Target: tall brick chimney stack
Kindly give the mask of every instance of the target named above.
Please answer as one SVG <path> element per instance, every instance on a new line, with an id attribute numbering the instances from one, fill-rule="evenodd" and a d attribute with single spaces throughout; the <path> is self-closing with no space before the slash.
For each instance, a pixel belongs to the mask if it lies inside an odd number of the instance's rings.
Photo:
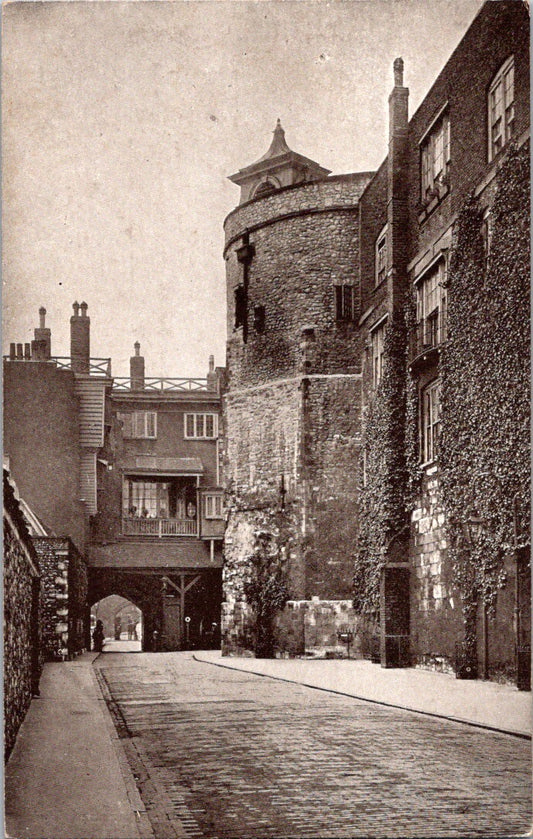
<path id="1" fill-rule="evenodd" d="M 31 358 L 34 360 L 48 360 L 51 356 L 51 330 L 45 326 L 46 309 L 40 306 L 39 313 L 39 327 L 34 329 L 34 339 L 31 343 Z"/>
<path id="2" fill-rule="evenodd" d="M 75 373 L 84 374 L 88 374 L 90 369 L 90 319 L 87 315 L 88 304 L 83 302 L 79 305 L 76 301 L 73 305 L 74 313 L 70 320 L 71 330 L 71 361 L 72 369 Z M 79 313 L 81 309 L 81 316 Z"/>
<path id="3" fill-rule="evenodd" d="M 218 389 L 218 377 L 214 367 L 214 356 L 210 354 L 209 359 L 209 370 L 207 376 L 207 390 L 216 392 Z"/>
<path id="4" fill-rule="evenodd" d="M 408 179 L 407 143 L 408 133 L 408 107 L 409 89 L 403 86 L 403 76 L 404 64 L 402 58 L 396 58 L 393 65 L 394 79 L 394 86 L 389 98 L 389 144 L 388 159 L 387 270 L 391 279 L 391 296 L 393 312 L 400 302 L 406 277 L 407 263 L 407 211 Z"/>
<path id="5" fill-rule="evenodd" d="M 135 355 L 130 358 L 130 389 L 136 391 L 143 391 L 145 384 L 145 361 L 144 357 L 140 355 L 140 344 L 137 340 L 134 345 Z"/>

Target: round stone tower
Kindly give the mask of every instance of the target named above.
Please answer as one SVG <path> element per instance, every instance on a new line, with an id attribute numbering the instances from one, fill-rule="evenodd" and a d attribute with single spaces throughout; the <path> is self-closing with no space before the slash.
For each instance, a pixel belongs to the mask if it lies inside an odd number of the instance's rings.
<path id="1" fill-rule="evenodd" d="M 352 572 L 349 545 L 341 545 L 341 533 L 353 538 L 360 413 L 361 365 L 359 286 L 358 200 L 372 173 L 330 176 L 328 170 L 289 149 L 279 119 L 271 146 L 262 158 L 229 178 L 241 187 L 241 203 L 225 219 L 228 336 L 227 351 L 228 386 L 225 398 L 225 480 L 231 498 L 225 549 L 225 649 L 229 651 L 250 645 L 255 626 L 246 604 L 246 581 L 250 571 L 250 558 L 257 550 L 257 533 L 270 533 L 269 550 L 287 581 L 290 604 L 276 619 L 276 645 L 296 652 L 306 645 L 302 608 L 308 617 L 317 600 L 334 615 L 349 606 Z M 336 638 L 336 621 L 333 617 L 316 642 L 325 647 Z"/>

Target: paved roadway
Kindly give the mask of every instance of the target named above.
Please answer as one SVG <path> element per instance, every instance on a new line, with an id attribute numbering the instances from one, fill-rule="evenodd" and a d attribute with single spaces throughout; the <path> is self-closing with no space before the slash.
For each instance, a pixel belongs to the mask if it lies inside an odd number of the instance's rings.
<path id="1" fill-rule="evenodd" d="M 531 743 L 517 738 L 379 706 L 350 698 L 194 661 L 191 653 L 135 654 L 109 652 L 96 659 L 95 666 L 149 817 L 148 836 L 193 839 L 288 839 L 292 837 L 432 837 L 517 836 L 529 830 Z"/>

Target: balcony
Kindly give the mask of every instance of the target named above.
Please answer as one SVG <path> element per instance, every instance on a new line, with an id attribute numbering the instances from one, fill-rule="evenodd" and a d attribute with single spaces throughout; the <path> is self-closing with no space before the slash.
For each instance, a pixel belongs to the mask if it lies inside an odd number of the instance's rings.
<path id="1" fill-rule="evenodd" d="M 198 526 L 196 518 L 183 519 L 169 518 L 152 518 L 130 517 L 123 517 L 122 522 L 122 535 L 127 536 L 158 538 L 169 537 L 198 536 Z"/>
<path id="2" fill-rule="evenodd" d="M 437 307 L 429 316 L 418 322 L 415 328 L 411 335 L 410 346 L 410 366 L 412 370 L 425 366 L 429 366 L 437 361 L 439 356 L 440 348 L 446 337 L 443 323 Z"/>

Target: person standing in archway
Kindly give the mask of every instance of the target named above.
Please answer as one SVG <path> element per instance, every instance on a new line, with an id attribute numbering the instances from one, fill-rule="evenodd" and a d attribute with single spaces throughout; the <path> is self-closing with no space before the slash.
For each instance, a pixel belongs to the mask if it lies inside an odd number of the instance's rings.
<path id="1" fill-rule="evenodd" d="M 93 639 L 93 650 L 96 652 L 102 652 L 103 648 L 104 640 L 104 632 L 103 623 L 101 620 L 97 620 L 95 628 L 94 628 L 92 637 Z"/>
<path id="2" fill-rule="evenodd" d="M 114 628 L 114 636 L 115 640 L 120 640 L 121 637 L 122 625 L 120 614 L 115 617 Z"/>

